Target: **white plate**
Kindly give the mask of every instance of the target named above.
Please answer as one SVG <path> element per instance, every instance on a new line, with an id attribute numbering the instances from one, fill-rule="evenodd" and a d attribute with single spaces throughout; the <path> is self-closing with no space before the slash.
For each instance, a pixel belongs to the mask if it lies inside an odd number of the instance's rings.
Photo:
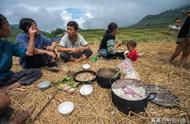
<path id="1" fill-rule="evenodd" d="M 93 89 L 92 85 L 86 84 L 88 85 L 83 85 L 80 89 L 80 94 L 83 95 L 88 95 L 92 93 Z"/>
<path id="2" fill-rule="evenodd" d="M 63 115 L 67 115 L 71 113 L 74 109 L 74 104 L 72 102 L 68 101 L 61 103 L 58 108 L 58 111 Z"/>
<path id="3" fill-rule="evenodd" d="M 90 65 L 88 64 L 83 64 L 82 67 L 84 70 L 89 70 L 90 69 Z"/>
<path id="4" fill-rule="evenodd" d="M 39 83 L 38 86 L 39 89 L 46 89 L 50 87 L 51 85 L 50 81 L 46 81 Z"/>

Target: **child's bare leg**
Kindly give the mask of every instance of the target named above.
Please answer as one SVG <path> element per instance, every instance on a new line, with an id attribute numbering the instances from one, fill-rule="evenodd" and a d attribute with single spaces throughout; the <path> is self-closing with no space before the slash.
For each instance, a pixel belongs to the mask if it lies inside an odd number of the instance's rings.
<path id="1" fill-rule="evenodd" d="M 185 47 L 185 43 L 184 42 L 180 42 L 182 43 L 177 44 L 174 54 L 172 55 L 169 61 L 170 64 L 176 57 L 178 57 L 184 48 Z"/>

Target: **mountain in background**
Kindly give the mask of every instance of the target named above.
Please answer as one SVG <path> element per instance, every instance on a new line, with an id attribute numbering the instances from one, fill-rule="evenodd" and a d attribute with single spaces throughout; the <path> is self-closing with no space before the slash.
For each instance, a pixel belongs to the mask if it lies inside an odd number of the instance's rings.
<path id="1" fill-rule="evenodd" d="M 19 24 L 12 24 L 10 25 L 11 29 L 18 29 L 19 28 Z"/>
<path id="2" fill-rule="evenodd" d="M 140 28 L 149 28 L 153 27 L 151 28 L 158 27 L 168 27 L 169 24 L 173 25 L 175 23 L 175 19 L 178 18 L 179 18 L 183 21 L 184 21 L 186 17 L 185 16 L 182 11 L 189 10 L 190 10 L 190 5 L 188 6 L 177 9 L 172 10 L 168 10 L 159 14 L 155 15 L 148 15 L 146 16 L 136 24 L 132 26 L 129 27 Z"/>
<path id="3" fill-rule="evenodd" d="M 186 17 L 185 18 L 184 14 L 181 12 L 185 10 L 190 10 L 190 5 L 188 6 L 177 9 L 171 10 L 166 11 L 156 15 L 148 15 L 145 17 L 140 21 L 136 24 L 132 26 L 129 27 L 132 28 L 151 28 L 164 27 L 164 28 L 171 24 L 174 24 L 177 17 L 182 19 L 184 21 Z M 15 38 L 18 34 L 22 32 L 23 31 L 19 29 L 19 24 L 10 25 L 11 29 L 11 33 L 9 39 L 9 40 L 15 42 Z M 60 34 L 64 34 L 62 33 L 66 31 L 63 29 L 57 28 L 59 29 L 54 30 L 49 33 L 50 32 L 40 31 L 46 36 L 51 38 L 59 36 Z M 85 31 L 89 31 L 91 30 L 87 30 Z"/>

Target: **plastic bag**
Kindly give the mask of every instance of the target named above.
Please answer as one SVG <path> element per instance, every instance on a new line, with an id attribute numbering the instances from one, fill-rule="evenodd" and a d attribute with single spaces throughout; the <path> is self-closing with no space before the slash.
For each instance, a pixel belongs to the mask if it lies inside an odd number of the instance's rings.
<path id="1" fill-rule="evenodd" d="M 118 66 L 121 70 L 126 76 L 125 77 L 126 80 L 127 78 L 140 80 L 140 76 L 139 75 L 134 68 L 131 60 L 130 59 L 126 59 L 122 61 L 123 62 L 118 65 Z"/>

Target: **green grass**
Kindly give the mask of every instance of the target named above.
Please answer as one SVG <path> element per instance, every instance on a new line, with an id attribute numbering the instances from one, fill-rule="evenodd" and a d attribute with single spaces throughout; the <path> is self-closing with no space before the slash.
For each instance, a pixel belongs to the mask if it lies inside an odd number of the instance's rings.
<path id="1" fill-rule="evenodd" d="M 14 43 L 16 40 L 16 36 L 22 32 L 23 31 L 13 28 L 12 27 L 10 34 L 10 36 L 8 38 L 9 41 Z"/>
<path id="2" fill-rule="evenodd" d="M 130 40 L 134 40 L 138 42 L 174 42 L 176 36 L 174 35 L 168 35 L 168 29 L 166 28 L 121 28 L 117 30 L 119 31 L 118 32 L 116 38 L 117 41 Z M 100 42 L 104 34 L 105 30 L 101 29 L 91 29 L 89 30 L 81 30 L 79 33 L 87 40 L 89 44 L 93 44 L 98 43 Z M 9 38 L 10 41 L 15 42 L 16 35 L 20 33 L 21 33 L 21 31 L 17 29 L 13 29 Z"/>
<path id="3" fill-rule="evenodd" d="M 116 38 L 116 40 L 120 41 L 127 40 L 134 40 L 138 42 L 172 42 L 174 41 L 176 36 L 174 35 L 168 35 L 168 29 L 166 28 L 133 28 L 121 28 L 123 29 L 119 29 Z M 80 32 L 89 43 L 95 43 L 100 42 L 103 36 L 104 32 L 104 30 L 99 30 L 95 29 L 97 30 L 92 30 L 88 31 L 88 30 Z"/>

